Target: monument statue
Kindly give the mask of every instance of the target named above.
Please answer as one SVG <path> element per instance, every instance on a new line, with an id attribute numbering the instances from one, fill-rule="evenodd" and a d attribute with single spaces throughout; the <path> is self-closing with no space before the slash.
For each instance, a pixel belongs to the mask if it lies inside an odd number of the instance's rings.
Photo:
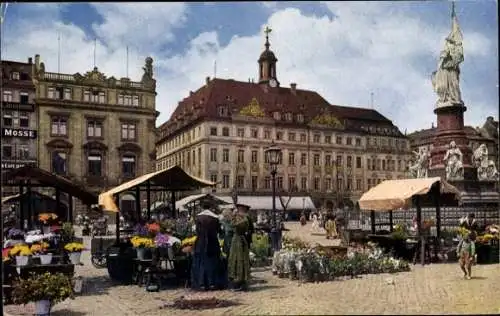
<path id="1" fill-rule="evenodd" d="M 485 144 L 481 144 L 473 153 L 473 159 L 474 165 L 477 169 L 478 180 L 490 180 L 495 181 L 498 177 L 498 173 L 494 161 L 488 159 L 488 150 Z"/>
<path id="2" fill-rule="evenodd" d="M 153 65 L 152 67 L 153 60 L 151 57 L 147 57 L 145 60 L 145 66 L 143 67 L 144 73 L 142 79 L 142 81 L 148 81 L 153 80 Z"/>
<path id="3" fill-rule="evenodd" d="M 449 145 L 449 149 L 447 150 L 443 160 L 445 163 L 445 171 L 447 180 L 463 180 L 464 175 L 463 172 L 463 156 L 461 151 L 456 145 L 455 141 L 451 141 Z"/>
<path id="4" fill-rule="evenodd" d="M 427 148 L 428 147 L 420 147 L 418 152 L 413 151 L 414 154 L 416 158 L 414 164 L 409 167 L 409 169 L 411 173 L 414 178 L 427 178 L 428 176 L 428 172 L 430 164 L 430 154 Z"/>
<path id="5" fill-rule="evenodd" d="M 461 96 L 459 80 L 460 74 L 460 70 L 459 65 L 464 61 L 463 46 L 462 44 L 463 38 L 455 12 L 454 2 L 452 5 L 452 29 L 450 33 L 446 38 L 444 47 L 440 54 L 437 70 L 432 75 L 432 85 L 434 90 L 438 97 L 436 104 L 436 108 L 457 105 L 461 106 L 463 103 Z"/>

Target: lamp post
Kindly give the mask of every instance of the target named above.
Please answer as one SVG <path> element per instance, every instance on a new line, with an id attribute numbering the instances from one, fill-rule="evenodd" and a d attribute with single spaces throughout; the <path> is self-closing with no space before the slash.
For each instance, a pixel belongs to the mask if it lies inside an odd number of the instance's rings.
<path id="1" fill-rule="evenodd" d="M 280 246 L 278 240 L 278 235 L 280 227 L 277 227 L 276 208 L 276 183 L 277 165 L 278 167 L 281 151 L 281 149 L 275 145 L 274 140 L 269 148 L 265 149 L 265 153 L 267 161 L 270 165 L 272 180 L 272 218 L 270 235 L 272 244 L 273 251 L 276 251 L 280 249 Z"/>

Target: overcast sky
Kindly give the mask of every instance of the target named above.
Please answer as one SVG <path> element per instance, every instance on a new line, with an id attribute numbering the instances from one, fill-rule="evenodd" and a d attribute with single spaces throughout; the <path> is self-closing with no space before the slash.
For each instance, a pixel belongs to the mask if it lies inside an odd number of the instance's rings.
<path id="1" fill-rule="evenodd" d="M 429 127 L 436 120 L 433 111 L 436 98 L 431 86 L 430 74 L 435 70 L 439 53 L 451 28 L 450 3 L 445 1 L 400 2 L 314 2 L 182 3 L 32 4 L 13 3 L 9 5 L 4 26 L 3 59 L 24 61 L 38 53 L 49 72 L 58 72 L 58 33 L 61 39 L 60 70 L 65 73 L 83 73 L 93 68 L 94 41 L 97 37 L 96 64 L 107 76 L 123 77 L 127 74 L 126 47 L 129 47 L 129 76 L 134 80 L 140 81 L 145 57 L 152 56 L 157 84 L 157 108 L 161 113 L 156 125 L 168 120 L 177 103 L 204 84 L 205 76 L 214 76 L 214 60 L 217 65 L 217 77 L 246 81 L 250 78 L 257 78 L 257 60 L 264 43 L 263 29 L 267 24 L 273 29 L 270 36 L 271 46 L 278 59 L 277 71 L 282 87 L 296 81 L 298 87 L 317 91 L 331 103 L 348 106 L 371 107 L 370 93 L 373 93 L 374 108 L 390 119 L 402 130 L 412 131 Z M 481 126 L 487 116 L 498 118 L 498 22 L 496 1 L 484 0 L 480 1 L 458 1 L 456 10 L 464 38 L 465 60 L 461 66 L 461 86 L 463 98 L 468 109 L 465 115 L 466 125 Z"/>

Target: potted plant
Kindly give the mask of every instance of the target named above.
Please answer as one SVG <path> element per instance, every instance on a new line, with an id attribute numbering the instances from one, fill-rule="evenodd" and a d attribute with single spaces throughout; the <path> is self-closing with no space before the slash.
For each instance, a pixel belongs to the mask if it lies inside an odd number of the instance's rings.
<path id="1" fill-rule="evenodd" d="M 156 234 L 160 232 L 160 225 L 157 223 L 149 223 L 145 225 L 148 232 L 148 235 L 153 238 L 157 235 Z"/>
<path id="2" fill-rule="evenodd" d="M 18 244 L 13 247 L 9 252 L 10 256 L 15 257 L 17 266 L 25 266 L 28 264 L 29 258 L 32 254 L 30 247 L 25 244 Z"/>
<path id="3" fill-rule="evenodd" d="M 81 254 L 81 253 L 84 249 L 84 245 L 82 243 L 76 242 L 72 242 L 65 245 L 64 248 L 68 253 L 71 263 L 75 265 L 80 264 Z"/>
<path id="4" fill-rule="evenodd" d="M 172 258 L 173 254 L 172 253 L 168 253 L 168 251 L 172 252 L 172 248 L 168 246 L 170 245 L 169 239 L 170 239 L 168 235 L 160 233 L 158 233 L 154 239 L 154 243 L 159 252 L 160 257 L 167 257 Z"/>
<path id="5" fill-rule="evenodd" d="M 145 237 L 135 236 L 131 238 L 131 242 L 133 246 L 136 250 L 138 259 L 143 260 L 145 259 L 146 255 L 146 250 L 154 247 L 154 243 L 152 239 Z"/>
<path id="6" fill-rule="evenodd" d="M 52 274 L 50 273 L 45 273 L 43 274 L 33 275 L 26 279 L 20 279 L 13 284 L 12 299 L 14 304 L 27 304 L 31 302 L 35 302 L 35 315 L 50 315 L 51 307 L 60 302 L 68 298 L 73 298 L 73 288 L 69 277 L 61 273 Z"/>
<path id="7" fill-rule="evenodd" d="M 43 241 L 39 243 L 35 243 L 31 246 L 31 250 L 33 254 L 38 256 L 42 265 L 51 264 L 52 260 L 52 253 L 47 253 L 48 247 L 49 249 L 49 244 Z"/>
<path id="8" fill-rule="evenodd" d="M 183 253 L 191 253 L 192 251 L 192 249 L 197 239 L 197 236 L 191 236 L 193 237 L 186 238 L 181 241 L 181 248 Z"/>
<path id="9" fill-rule="evenodd" d="M 38 216 L 39 221 L 42 225 L 42 230 L 43 234 L 49 234 L 51 231 L 50 225 L 56 220 L 57 220 L 58 216 L 56 214 L 52 213 L 40 213 Z"/>

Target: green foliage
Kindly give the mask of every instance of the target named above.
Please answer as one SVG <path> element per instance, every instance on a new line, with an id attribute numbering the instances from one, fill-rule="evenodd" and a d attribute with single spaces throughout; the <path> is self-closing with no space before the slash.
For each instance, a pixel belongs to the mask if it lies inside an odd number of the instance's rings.
<path id="1" fill-rule="evenodd" d="M 61 235 L 61 239 L 63 242 L 64 243 L 68 243 L 73 241 L 75 235 L 75 231 L 71 222 L 66 222 L 62 224 Z"/>
<path id="2" fill-rule="evenodd" d="M 407 230 L 405 226 L 401 225 L 396 225 L 393 232 L 391 234 L 392 238 L 397 239 L 407 239 L 409 235 Z"/>
<path id="3" fill-rule="evenodd" d="M 50 300 L 52 305 L 56 304 L 68 298 L 73 298 L 74 296 L 72 283 L 70 277 L 69 277 L 61 273 L 50 274 L 52 273 L 46 273 L 42 274 L 34 275 L 26 279 L 20 279 L 14 283 L 13 288 L 12 297 L 14 304 L 24 304 L 44 300 Z"/>
<path id="4" fill-rule="evenodd" d="M 261 259 L 269 257 L 268 256 L 270 244 L 269 241 L 267 234 L 258 234 L 256 233 L 252 235 L 252 241 L 251 250 L 255 255 L 258 259 Z"/>

